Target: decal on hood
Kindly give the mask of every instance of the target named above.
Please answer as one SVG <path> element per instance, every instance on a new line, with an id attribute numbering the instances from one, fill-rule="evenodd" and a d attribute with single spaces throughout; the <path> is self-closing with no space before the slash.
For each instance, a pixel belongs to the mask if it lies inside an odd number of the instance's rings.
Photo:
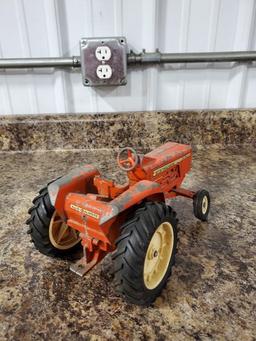
<path id="1" fill-rule="evenodd" d="M 159 168 L 155 170 L 154 169 L 153 176 L 159 175 L 158 174 L 163 172 L 173 166 L 177 164 L 190 156 L 191 156 L 191 153 L 189 153 L 178 159 Z"/>

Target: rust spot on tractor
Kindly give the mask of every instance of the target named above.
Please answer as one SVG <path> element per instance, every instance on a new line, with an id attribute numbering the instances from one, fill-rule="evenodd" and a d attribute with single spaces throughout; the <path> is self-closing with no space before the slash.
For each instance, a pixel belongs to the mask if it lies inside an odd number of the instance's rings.
<path id="1" fill-rule="evenodd" d="M 155 193 L 159 191 L 161 191 L 160 186 L 159 184 L 146 180 L 144 180 L 139 182 L 131 187 L 117 198 L 112 201 L 111 203 L 119 208 L 120 212 L 124 210 L 137 203 L 148 196 Z"/>

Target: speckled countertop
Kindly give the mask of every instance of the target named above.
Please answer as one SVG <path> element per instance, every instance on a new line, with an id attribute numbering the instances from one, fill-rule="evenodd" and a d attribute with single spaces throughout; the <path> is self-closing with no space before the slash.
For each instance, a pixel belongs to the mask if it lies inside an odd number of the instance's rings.
<path id="1" fill-rule="evenodd" d="M 14 116 L 0 116 L 0 151 L 8 151 L 55 150 L 88 149 L 111 148 L 115 146 L 126 146 L 130 144 L 135 147 L 146 148 L 154 148 L 169 140 L 183 143 L 207 145 L 216 144 L 225 145 L 229 144 L 239 145 L 252 144 L 256 147 L 256 109 L 246 110 L 239 110 L 199 111 L 153 112 L 138 112 L 114 113 L 90 115 L 86 114 L 52 115 Z"/>
<path id="2" fill-rule="evenodd" d="M 247 147 L 232 147 L 218 148 L 209 145 L 207 148 L 197 148 L 194 153 L 193 170 L 187 178 L 185 184 L 195 189 L 202 187 L 208 188 L 212 196 L 212 208 L 208 223 L 203 223 L 195 219 L 192 213 L 191 202 L 185 199 L 173 200 L 172 204 L 178 213 L 180 230 L 179 235 L 180 241 L 175 268 L 166 288 L 152 307 L 144 308 L 126 304 L 114 293 L 110 257 L 106 257 L 103 262 L 82 279 L 69 271 L 68 262 L 48 258 L 37 252 L 29 240 L 24 223 L 31 200 L 37 191 L 49 180 L 82 163 L 95 163 L 105 175 L 121 180 L 122 176 L 116 167 L 113 153 L 108 150 L 68 151 L 45 151 L 0 153 L 0 331 L 0 340 L 212 340 L 256 340 L 255 274 L 256 250 L 255 236 L 256 184 L 256 163 L 255 150 Z"/>

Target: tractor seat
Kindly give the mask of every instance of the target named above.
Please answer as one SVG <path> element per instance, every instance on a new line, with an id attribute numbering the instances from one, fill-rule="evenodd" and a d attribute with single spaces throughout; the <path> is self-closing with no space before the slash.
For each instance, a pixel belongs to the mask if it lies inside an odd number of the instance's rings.
<path id="1" fill-rule="evenodd" d="M 111 199 L 113 199 L 122 193 L 129 188 L 129 184 L 128 183 L 123 185 L 118 185 L 113 181 L 115 180 L 111 180 L 103 178 L 100 176 L 95 176 L 94 179 L 94 185 L 97 189 L 98 194 L 102 196 L 107 197 Z"/>

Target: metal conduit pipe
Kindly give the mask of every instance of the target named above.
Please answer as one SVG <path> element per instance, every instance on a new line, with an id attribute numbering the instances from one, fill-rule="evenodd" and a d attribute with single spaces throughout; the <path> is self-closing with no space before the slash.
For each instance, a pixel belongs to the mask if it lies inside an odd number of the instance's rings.
<path id="1" fill-rule="evenodd" d="M 0 69 L 14 69 L 35 68 L 47 68 L 51 67 L 58 68 L 64 68 L 79 67 L 81 66 L 80 61 L 80 56 L 75 56 L 71 57 L 68 57 L 64 58 L 60 57 L 40 58 L 17 58 L 0 59 Z"/>
<path id="2" fill-rule="evenodd" d="M 251 62 L 256 61 L 256 51 L 240 51 L 228 52 L 194 53 L 163 53 L 156 51 L 157 52 L 149 53 L 143 52 L 140 54 L 136 54 L 132 52 L 128 54 L 127 58 L 128 64 L 138 63 L 142 64 L 149 63 L 154 63 L 158 64 L 163 63 L 198 63 L 221 62 Z"/>
<path id="3" fill-rule="evenodd" d="M 201 63 L 224 62 L 256 62 L 256 51 L 245 51 L 198 53 L 162 53 L 158 51 L 154 52 L 144 52 L 137 54 L 131 51 L 131 52 L 127 54 L 127 65 L 140 64 L 153 64 L 176 63 Z M 75 56 L 71 57 L 61 57 L 39 58 L 10 58 L 0 59 L 0 69 L 13 69 L 36 68 L 47 68 L 51 67 L 56 68 L 72 68 L 81 67 L 80 56 Z"/>

